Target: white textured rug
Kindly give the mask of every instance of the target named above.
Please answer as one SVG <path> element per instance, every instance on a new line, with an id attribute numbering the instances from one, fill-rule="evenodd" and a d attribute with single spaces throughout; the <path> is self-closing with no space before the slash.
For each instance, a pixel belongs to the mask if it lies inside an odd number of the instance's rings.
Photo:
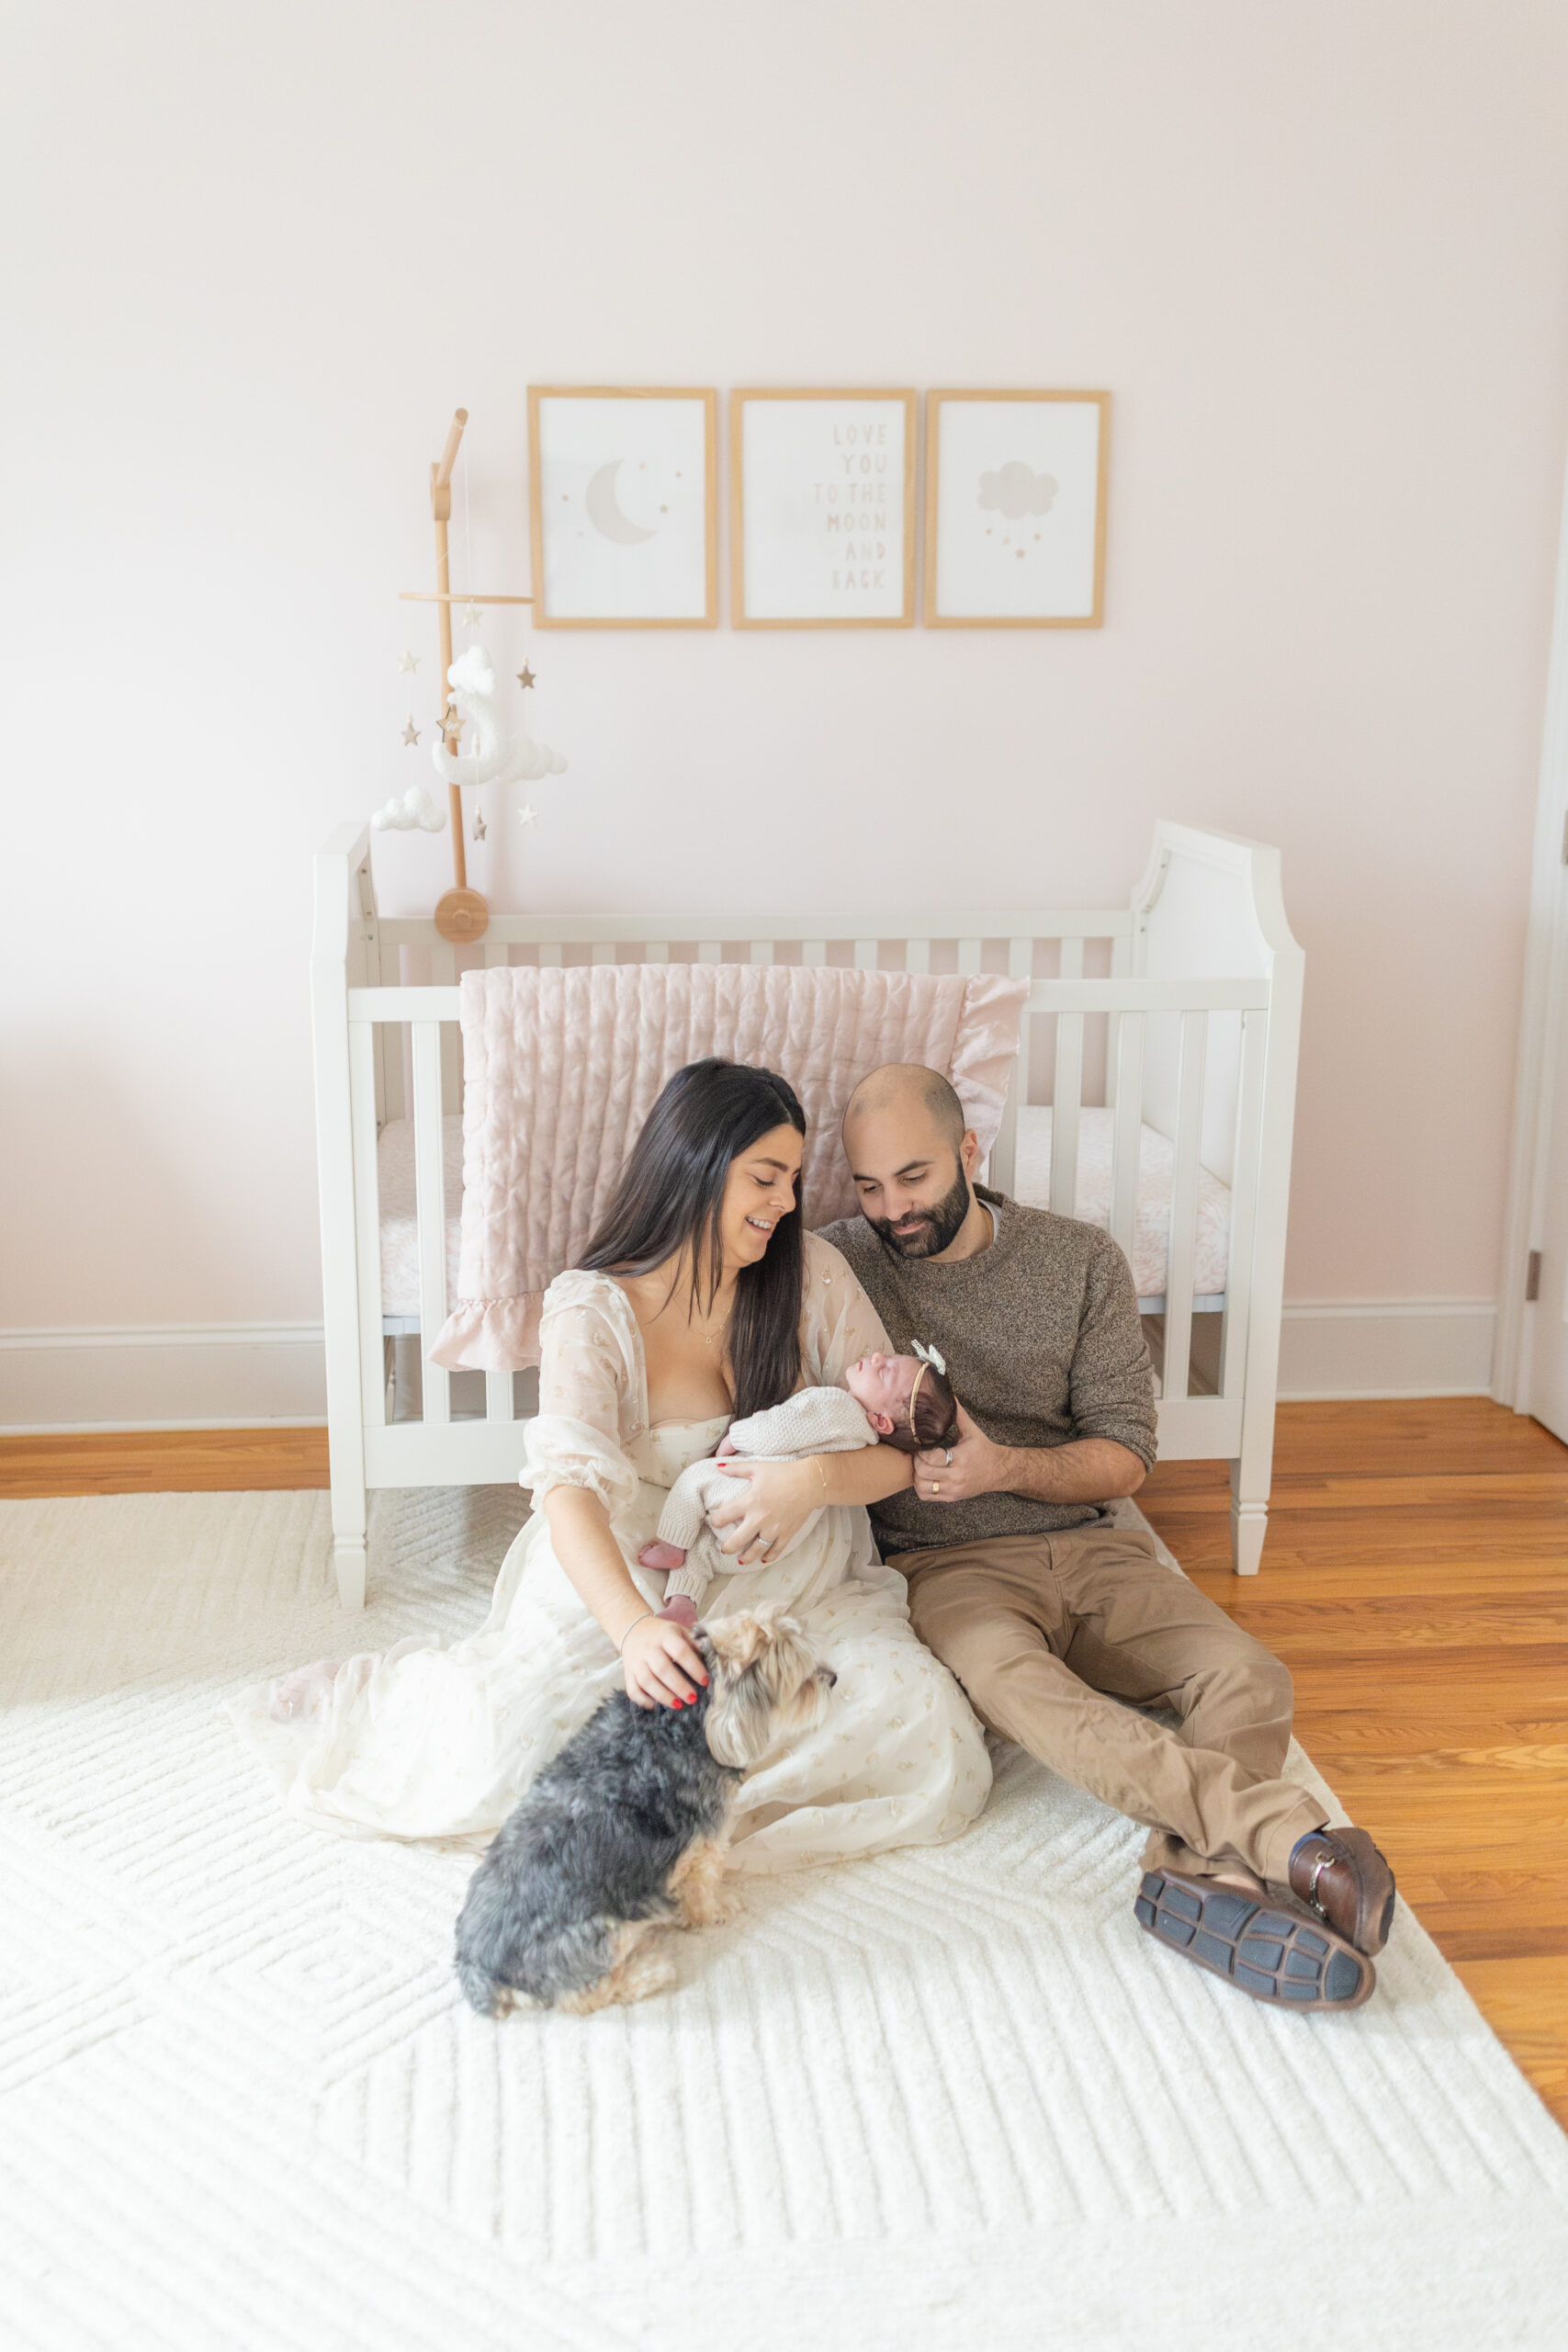
<path id="1" fill-rule="evenodd" d="M 1472 2352 L 1568 2341 L 1568 2146 L 1414 1919 L 1401 1913 L 1373 2004 L 1348 2018 L 1276 2017 L 1149 1944 L 1131 1914 L 1141 1833 L 1008 1749 L 987 1814 L 957 1845 L 758 1884 L 735 1927 L 684 1942 L 681 1988 L 636 2010 L 488 2025 L 463 2007 L 449 1972 L 450 1932 L 469 1865 L 463 1858 L 331 1840 L 283 1820 L 217 1710 L 236 1683 L 343 1645 L 344 1624 L 327 1584 L 324 1495 L 138 1497 L 4 1506 L 0 1527 L 0 2343 L 48 2352 L 318 2352 L 318 2347 L 863 2347 L 886 2349 L 1283 2346 L 1292 2340 Z M 367 1643 L 471 1627 L 523 1498 L 494 1491 L 381 1498 Z"/>

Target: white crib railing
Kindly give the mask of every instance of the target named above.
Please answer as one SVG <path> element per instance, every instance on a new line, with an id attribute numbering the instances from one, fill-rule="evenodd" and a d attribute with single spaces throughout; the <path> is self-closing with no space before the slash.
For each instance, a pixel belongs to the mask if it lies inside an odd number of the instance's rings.
<path id="1" fill-rule="evenodd" d="M 1279 943 L 1263 942 L 1260 970 L 1175 972 L 1183 952 L 1156 921 L 1173 860 L 1215 856 L 1258 897 L 1255 861 L 1276 854 L 1162 826 L 1160 851 L 1131 910 L 772 918 L 726 922 L 728 940 L 702 939 L 700 918 L 497 917 L 480 948 L 455 951 L 427 923 L 377 916 L 366 833 L 345 831 L 320 855 L 313 978 L 335 1565 L 345 1603 L 364 1599 L 367 1488 L 511 1481 L 523 1464 L 523 1430 L 513 1374 L 483 1374 L 483 1411 L 457 1402 L 479 1376 L 449 1374 L 424 1352 L 449 1310 L 443 1121 L 461 1107 L 457 977 L 475 965 L 739 960 L 966 973 L 991 968 L 1031 979 L 1013 1080 L 987 1174 L 1001 1191 L 1013 1187 L 1018 1108 L 1038 1067 L 1052 1069 L 1051 1209 L 1076 1214 L 1088 1026 L 1103 1038 L 1103 1074 L 1089 1082 L 1113 1114 L 1111 1232 L 1133 1259 L 1142 1129 L 1156 1099 L 1175 1155 L 1164 1290 L 1141 1301 L 1160 1370 L 1160 1450 L 1167 1456 L 1231 1460 L 1238 1568 L 1257 1567 L 1267 1507 L 1291 1105 L 1277 1099 L 1294 1080 L 1295 1028 L 1281 1035 Z M 400 1416 L 391 1374 L 395 1343 L 412 1340 L 409 1318 L 384 1314 L 377 1139 L 389 1119 L 407 1116 L 412 1121 L 418 1258 L 419 1411 Z M 1219 1295 L 1195 1294 L 1200 1171 L 1217 1156 L 1227 1159 L 1231 1190 L 1228 1275 Z M 1194 1313 L 1222 1317 L 1206 1372 L 1194 1374 Z M 1259 1319 L 1259 1242 L 1273 1309 Z M 1291 1020 L 1299 1019 L 1299 949 L 1296 963 Z M 1087 949 L 1106 970 L 1086 977 Z"/>

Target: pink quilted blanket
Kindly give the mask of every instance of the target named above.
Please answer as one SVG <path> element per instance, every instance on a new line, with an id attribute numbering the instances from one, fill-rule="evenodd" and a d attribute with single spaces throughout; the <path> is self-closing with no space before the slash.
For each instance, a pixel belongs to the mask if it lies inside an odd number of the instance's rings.
<path id="1" fill-rule="evenodd" d="M 626 966 L 538 969 L 524 967 L 468 971 L 460 981 L 465 1078 L 464 1170 L 458 1298 L 430 1353 L 449 1368 L 516 1369 L 536 1362 L 540 1304 L 550 1281 L 577 1259 L 607 1202 L 625 1156 L 665 1080 L 681 1066 L 711 1054 L 777 1069 L 796 1089 L 808 1120 L 802 1188 L 807 1223 L 818 1227 L 857 1208 L 837 1136 L 843 1105 L 858 1080 L 886 1061 L 919 1062 L 945 1072 L 960 1095 L 984 1149 L 998 1130 L 1028 982 L 992 976 L 947 977 L 840 968 L 713 965 Z"/>

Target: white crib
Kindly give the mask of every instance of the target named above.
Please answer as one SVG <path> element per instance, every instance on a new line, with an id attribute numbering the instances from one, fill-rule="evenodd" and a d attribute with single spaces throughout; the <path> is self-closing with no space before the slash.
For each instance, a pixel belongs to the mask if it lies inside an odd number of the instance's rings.
<path id="1" fill-rule="evenodd" d="M 1285 921 L 1277 850 L 1161 821 L 1148 868 L 1125 910 L 789 915 L 742 920 L 699 917 L 496 917 L 479 946 L 454 950 L 427 922 L 378 917 L 367 829 L 343 828 L 316 858 L 312 992 L 334 1566 L 344 1606 L 364 1605 L 368 1489 L 512 1482 L 517 1477 L 536 1374 L 448 1373 L 423 1356 L 446 1317 L 455 1271 L 461 1079 L 457 976 L 473 965 L 695 961 L 828 963 L 926 971 L 1000 971 L 1032 978 L 1014 1079 L 987 1173 L 994 1185 L 1057 1212 L 1106 1222 L 1133 1262 L 1160 1383 L 1160 1454 L 1230 1463 L 1234 1567 L 1249 1575 L 1260 1566 L 1269 1488 L 1303 956 Z"/>

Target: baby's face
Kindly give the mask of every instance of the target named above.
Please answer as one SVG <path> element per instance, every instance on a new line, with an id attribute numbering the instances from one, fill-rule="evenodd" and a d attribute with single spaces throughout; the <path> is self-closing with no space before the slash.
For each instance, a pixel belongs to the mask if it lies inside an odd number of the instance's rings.
<path id="1" fill-rule="evenodd" d="M 874 1428 L 883 1435 L 908 1424 L 909 1398 L 920 1366 L 914 1357 L 874 1352 L 862 1358 L 849 1367 L 844 1377 L 849 1392 L 863 1408 Z"/>

